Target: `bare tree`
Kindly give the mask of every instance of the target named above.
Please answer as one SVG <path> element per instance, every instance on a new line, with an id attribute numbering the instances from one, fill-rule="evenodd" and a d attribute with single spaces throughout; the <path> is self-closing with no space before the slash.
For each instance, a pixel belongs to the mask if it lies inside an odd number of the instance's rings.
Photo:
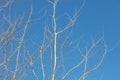
<path id="1" fill-rule="evenodd" d="M 26 80 L 28 76 L 28 75 L 32 74 L 34 80 L 73 80 L 87 80 L 89 74 L 90 74 L 101 66 L 102 63 L 106 54 L 107 54 L 107 46 L 104 39 L 104 34 L 100 37 L 97 39 L 92 39 L 88 47 L 81 46 L 85 49 L 84 50 L 80 48 L 80 44 L 79 40 L 75 46 L 72 42 L 68 44 L 68 41 L 71 35 L 70 28 L 75 28 L 74 25 L 84 5 L 84 2 L 83 4 L 74 14 L 70 19 L 67 24 L 67 25 L 62 28 L 64 29 L 58 30 L 57 18 L 56 17 L 56 10 L 60 0 L 53 0 L 55 1 L 48 0 L 47 2 L 52 5 L 52 8 L 51 25 L 46 24 L 45 22 L 43 37 L 42 42 L 35 51 L 31 51 L 28 45 L 25 44 L 26 40 L 26 38 L 25 37 L 29 28 L 30 24 L 32 24 L 33 19 L 32 18 L 34 11 L 34 6 L 31 5 L 30 9 L 29 14 L 26 21 L 24 21 L 24 16 L 17 18 L 14 20 L 10 20 L 7 15 L 2 17 L 0 24 L 1 24 L 0 29 L 0 79 L 3 80 Z M 74 61 L 76 58 L 73 56 L 71 60 L 66 60 L 70 55 L 72 51 L 75 54 L 79 54 L 79 58 L 77 61 L 77 65 L 76 63 L 71 66 L 73 67 L 68 67 L 70 66 L 66 63 L 70 63 L 70 61 Z M 91 67 L 90 62 L 91 58 L 94 58 L 93 55 L 103 54 L 98 57 L 97 61 L 93 61 L 97 63 Z M 4 5 L 0 6 L 0 11 L 8 7 L 8 6 L 11 2 L 11 0 L 8 0 Z M 75 74 L 73 74 L 77 72 L 78 73 L 76 77 Z M 62 36 L 62 42 L 58 42 L 60 41 Z M 64 56 L 69 53 L 69 56 Z M 75 71 L 79 69 L 79 72 Z M 33 45 L 32 43 L 31 46 Z"/>

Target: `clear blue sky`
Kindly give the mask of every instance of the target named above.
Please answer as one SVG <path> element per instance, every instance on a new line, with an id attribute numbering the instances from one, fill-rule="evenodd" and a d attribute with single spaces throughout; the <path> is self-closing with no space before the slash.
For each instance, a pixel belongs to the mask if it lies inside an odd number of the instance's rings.
<path id="1" fill-rule="evenodd" d="M 72 28 L 74 38 L 73 36 L 71 40 L 71 41 L 75 41 L 73 40 L 76 39 L 81 38 L 81 36 L 86 39 L 90 38 L 90 36 L 94 36 L 93 37 L 97 34 L 102 34 L 104 31 L 105 39 L 105 40 L 108 46 L 108 49 L 112 49 L 106 56 L 102 65 L 98 70 L 93 73 L 95 75 L 90 75 L 90 79 L 88 80 L 120 80 L 120 38 L 120 0 L 86 0 L 84 7 L 83 7 L 79 16 L 77 20 L 74 28 Z M 39 38 L 42 38 L 41 34 L 43 33 L 44 22 L 47 20 L 47 24 L 49 25 L 51 24 L 50 19 L 52 12 L 52 5 L 45 0 L 31 0 L 32 1 L 33 9 L 33 14 L 32 19 L 40 18 L 40 20 L 38 21 L 33 21 L 31 24 L 30 28 L 27 33 L 26 38 L 32 38 L 33 41 L 35 41 L 40 44 L 42 40 Z M 60 0 L 59 4 L 57 6 L 57 13 L 56 17 L 58 17 L 58 30 L 62 29 L 62 25 L 63 27 L 67 22 L 68 19 L 65 17 L 63 17 L 67 14 L 69 14 L 71 17 L 74 13 L 76 9 L 77 10 L 81 5 L 81 1 L 83 0 Z M 30 0 L 19 0 L 15 0 L 12 6 L 11 7 L 11 14 L 9 14 L 14 18 L 17 16 L 25 15 L 29 13 L 30 9 L 30 4 L 31 4 Z M 4 13 L 7 15 L 8 15 L 8 13 Z M 25 18 L 27 17 L 26 15 Z M 97 79 L 98 78 L 100 79 Z"/>

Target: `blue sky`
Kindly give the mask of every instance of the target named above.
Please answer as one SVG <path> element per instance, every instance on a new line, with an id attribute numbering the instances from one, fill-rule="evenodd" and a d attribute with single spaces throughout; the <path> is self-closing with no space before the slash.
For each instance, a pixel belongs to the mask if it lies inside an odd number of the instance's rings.
<path id="1" fill-rule="evenodd" d="M 85 3 L 84 7 L 83 7 L 77 20 L 75 24 L 68 32 L 72 32 L 72 34 L 70 37 L 70 41 L 74 43 L 76 40 L 77 41 L 82 38 L 83 43 L 80 44 L 83 45 L 84 48 L 86 46 L 83 44 L 86 44 L 90 39 L 92 37 L 96 39 L 96 34 L 98 37 L 102 34 L 104 34 L 105 41 L 108 47 L 108 51 L 109 51 L 105 58 L 101 67 L 92 74 L 90 75 L 89 76 L 88 80 L 119 80 L 120 78 L 119 73 L 120 75 L 120 45 L 120 20 L 120 0 L 86 0 Z M 47 26 L 51 27 L 52 6 L 47 0 L 46 0 L 15 0 L 13 4 L 8 10 L 3 13 L 6 15 L 8 15 L 8 11 L 10 14 L 9 14 L 13 20 L 17 17 L 19 18 L 20 17 L 23 15 L 25 15 L 25 19 L 24 19 L 26 22 L 26 19 L 30 10 L 30 5 L 32 1 L 33 10 L 33 14 L 32 18 L 33 22 L 31 23 L 25 38 L 26 40 L 26 44 L 29 45 L 30 45 L 31 51 L 34 51 L 42 42 L 44 27 L 45 21 L 47 24 Z M 64 28 L 62 27 L 65 26 L 69 20 L 69 18 L 65 16 L 69 14 L 70 16 L 74 15 L 75 10 L 79 9 L 82 4 L 85 1 L 81 0 L 60 0 L 60 1 L 57 6 L 56 11 L 57 25 L 57 29 L 58 31 Z M 33 48 L 28 41 L 29 41 L 29 39 L 32 39 L 35 43 L 36 46 Z M 65 59 L 68 61 L 76 53 L 78 52 L 76 50 L 72 55 Z M 77 63 L 77 61 L 76 60 L 67 64 L 72 65 L 73 63 Z M 35 66 L 37 72 L 39 69 L 36 64 Z M 64 40 L 60 39 L 57 41 L 61 42 Z M 78 58 L 78 54 L 74 57 Z M 78 76 L 77 72 L 75 75 Z M 36 22 L 36 19 L 40 19 L 38 20 Z M 64 56 L 68 56 L 68 53 L 67 55 Z M 9 11 L 10 8 L 10 13 Z M 41 73 L 36 73 L 39 74 Z"/>
<path id="2" fill-rule="evenodd" d="M 101 68 L 99 69 L 103 72 L 102 79 L 100 80 L 114 80 L 112 79 L 116 80 L 120 79 L 119 75 L 120 73 L 120 68 L 119 70 L 120 64 L 120 52 L 119 54 L 120 50 L 119 43 L 120 38 L 119 34 L 120 36 L 120 14 L 119 16 L 120 12 L 120 1 L 118 0 L 86 0 L 86 3 L 82 13 L 80 17 L 79 16 L 80 20 L 79 26 L 80 24 L 84 35 L 94 34 L 93 35 L 99 32 L 105 31 L 104 32 L 105 36 L 105 40 L 110 50 L 112 48 L 117 44 L 117 46 L 110 52 L 108 54 L 105 59 Z M 96 73 L 97 75 L 97 72 Z"/>

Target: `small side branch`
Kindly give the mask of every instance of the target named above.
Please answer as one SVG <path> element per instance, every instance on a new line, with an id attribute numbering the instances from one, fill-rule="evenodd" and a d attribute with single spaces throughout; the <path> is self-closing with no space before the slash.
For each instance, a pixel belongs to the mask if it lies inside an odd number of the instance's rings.
<path id="1" fill-rule="evenodd" d="M 80 64 L 78 64 L 69 70 L 62 78 L 62 80 L 63 80 L 74 70 L 80 66 L 81 66 L 84 61 L 84 60 L 83 58 L 81 62 L 78 63 Z"/>

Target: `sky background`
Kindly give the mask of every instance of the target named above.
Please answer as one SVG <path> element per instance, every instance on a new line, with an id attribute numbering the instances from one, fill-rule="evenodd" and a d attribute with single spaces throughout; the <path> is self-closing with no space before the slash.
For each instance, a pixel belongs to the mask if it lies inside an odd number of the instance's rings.
<path id="1" fill-rule="evenodd" d="M 99 69 L 89 76 L 88 80 L 119 80 L 120 78 L 120 35 L 120 0 L 86 0 L 85 3 L 84 7 L 83 7 L 77 20 L 73 28 L 71 28 L 72 34 L 71 41 L 76 41 L 82 37 L 83 41 L 84 39 L 86 43 L 91 37 L 95 37 L 97 33 L 98 35 L 99 36 L 102 34 L 104 34 L 105 41 L 108 47 L 108 49 L 109 51 L 104 60 L 103 63 Z M 46 0 L 31 0 L 31 1 L 27 0 L 15 0 L 13 4 L 8 10 L 9 11 L 4 12 L 5 15 L 7 15 L 11 16 L 11 19 L 13 19 L 17 17 L 21 17 L 21 15 L 25 15 L 25 20 L 27 16 L 28 18 L 28 14 L 30 10 L 30 6 L 31 2 L 32 2 L 33 10 L 33 14 L 32 18 L 33 22 L 31 24 L 26 36 L 26 44 L 30 45 L 28 42 L 29 40 L 30 38 L 37 43 L 34 43 L 39 46 L 42 42 L 43 32 L 45 21 L 47 22 L 47 25 L 51 25 L 52 7 L 52 5 Z M 57 29 L 58 31 L 62 29 L 63 28 L 62 26 L 66 25 L 69 20 L 69 18 L 64 16 L 68 14 L 71 16 L 74 14 L 75 10 L 79 9 L 80 7 L 84 1 L 80 0 L 60 0 L 60 1 L 57 6 L 56 11 L 56 16 L 58 20 L 57 23 Z M 37 46 L 36 47 L 35 45 L 33 49 L 31 45 L 30 48 L 34 50 Z M 40 19 L 38 20 L 36 22 L 36 19 Z M 60 41 L 62 41 L 61 38 Z M 71 54 L 70 58 L 72 56 Z M 72 61 L 71 64 L 73 63 Z"/>

